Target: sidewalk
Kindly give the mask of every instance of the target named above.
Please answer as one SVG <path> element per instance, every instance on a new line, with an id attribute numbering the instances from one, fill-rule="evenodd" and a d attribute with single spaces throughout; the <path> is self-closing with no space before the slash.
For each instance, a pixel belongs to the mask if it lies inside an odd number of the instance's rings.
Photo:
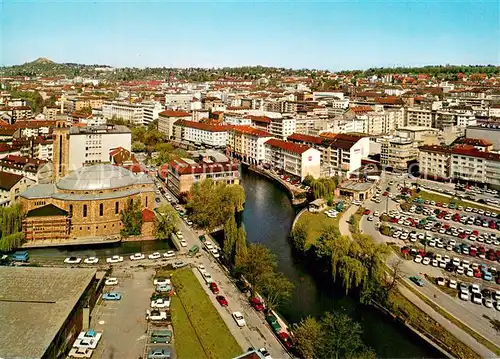
<path id="1" fill-rule="evenodd" d="M 343 213 L 339 221 L 339 230 L 341 234 L 342 235 L 347 236 L 352 240 L 351 232 L 350 231 L 348 222 L 350 218 L 353 214 L 355 214 L 359 207 L 360 206 L 351 205 L 346 212 Z"/>

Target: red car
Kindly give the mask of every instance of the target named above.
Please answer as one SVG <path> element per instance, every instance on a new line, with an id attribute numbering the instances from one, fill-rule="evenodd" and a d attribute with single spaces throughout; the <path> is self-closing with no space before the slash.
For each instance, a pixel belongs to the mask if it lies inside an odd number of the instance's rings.
<path id="1" fill-rule="evenodd" d="M 441 202 L 437 202 L 436 205 L 438 207 L 442 207 L 442 203 Z"/>
<path id="2" fill-rule="evenodd" d="M 478 269 L 474 271 L 474 277 L 479 278 L 483 277 L 482 276 L 482 274 L 480 270 Z"/>
<path id="3" fill-rule="evenodd" d="M 476 236 L 476 238 L 479 234 L 480 233 L 476 230 L 474 230 L 473 232 L 472 230 L 472 235 Z"/>
<path id="4" fill-rule="evenodd" d="M 387 191 L 383 193 L 383 196 L 388 196 L 388 192 Z"/>
<path id="5" fill-rule="evenodd" d="M 259 298 L 253 297 L 250 300 L 251 305 L 253 306 L 255 310 L 260 311 L 262 311 L 264 308 L 264 306 L 262 302 Z"/>
<path id="6" fill-rule="evenodd" d="M 225 307 L 229 304 L 228 303 L 225 297 L 221 295 L 217 295 L 219 296 L 216 296 L 216 299 L 221 306 Z"/>
<path id="7" fill-rule="evenodd" d="M 280 332 L 279 335 L 280 340 L 281 340 L 287 349 L 291 349 L 293 345 L 292 341 L 289 335 L 285 332 Z"/>
<path id="8" fill-rule="evenodd" d="M 215 282 L 211 282 L 210 284 L 210 288 L 211 290 L 214 294 L 218 294 L 219 293 L 219 289 L 216 283 Z"/>
<path id="9" fill-rule="evenodd" d="M 367 209 L 364 211 L 364 215 L 368 215 L 372 212 L 368 209 Z"/>

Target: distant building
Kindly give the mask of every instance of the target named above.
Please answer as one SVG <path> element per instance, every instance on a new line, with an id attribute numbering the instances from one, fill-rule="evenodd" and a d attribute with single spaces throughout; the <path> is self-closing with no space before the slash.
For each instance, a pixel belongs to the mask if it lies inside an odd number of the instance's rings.
<path id="1" fill-rule="evenodd" d="M 140 104 L 143 108 L 143 124 L 147 126 L 148 125 L 155 120 L 159 119 L 159 115 L 164 109 L 164 108 L 159 102 L 153 101 L 145 101 Z"/>
<path id="2" fill-rule="evenodd" d="M 385 167 L 389 167 L 398 171 L 407 171 L 412 162 L 416 162 L 418 155 L 417 143 L 410 138 L 406 137 L 392 137 L 392 138 L 381 139 L 381 151 L 380 158 L 381 164 Z"/>
<path id="3" fill-rule="evenodd" d="M 216 125 L 184 120 L 177 120 L 173 126 L 175 139 L 181 141 L 187 141 L 196 144 L 205 145 L 216 148 L 226 148 L 228 135 L 227 130 L 227 126 L 221 125 Z"/>
<path id="4" fill-rule="evenodd" d="M 250 164 L 261 164 L 265 159 L 265 142 L 273 137 L 271 134 L 265 131 L 259 130 L 249 126 L 231 126 L 228 132 L 228 149 L 232 156 L 240 159 L 244 162 Z"/>
<path id="5" fill-rule="evenodd" d="M 8 155 L 0 159 L 0 170 L 6 172 L 11 173 L 25 177 L 35 183 L 50 183 L 52 174 L 50 163 L 47 161 L 35 158 L 12 155 Z"/>
<path id="6" fill-rule="evenodd" d="M 131 123 L 135 125 L 140 125 L 144 124 L 144 108 L 139 104 L 132 103 L 124 101 L 125 102 L 113 101 L 106 101 L 103 105 L 103 114 L 104 118 L 109 119 L 116 118 L 120 118 Z"/>
<path id="7" fill-rule="evenodd" d="M 6 207 L 17 202 L 21 193 L 25 191 L 27 188 L 35 183 L 33 180 L 27 178 L 22 175 L 15 174 L 10 172 L 0 171 L 0 207 Z"/>
<path id="8" fill-rule="evenodd" d="M 169 140 L 174 136 L 173 130 L 173 126 L 176 121 L 182 119 L 191 119 L 191 113 L 183 111 L 166 110 L 159 113 L 158 122 L 158 130 L 166 135 Z"/>
<path id="9" fill-rule="evenodd" d="M 270 118 L 269 132 L 277 138 L 283 140 L 285 140 L 289 136 L 296 132 L 296 121 L 295 117 L 285 117 L 281 118 Z"/>
<path id="10" fill-rule="evenodd" d="M 475 126 L 471 126 L 466 128 L 466 137 L 469 138 L 483 139 L 487 141 L 492 143 L 493 149 L 495 151 L 500 151 L 500 121 L 498 122 L 494 122 L 486 124 L 482 124 Z"/>

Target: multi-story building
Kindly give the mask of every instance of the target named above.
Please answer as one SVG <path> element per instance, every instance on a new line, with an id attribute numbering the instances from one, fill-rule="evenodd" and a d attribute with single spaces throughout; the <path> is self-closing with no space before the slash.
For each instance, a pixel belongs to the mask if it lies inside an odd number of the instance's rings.
<path id="1" fill-rule="evenodd" d="M 159 113 L 158 122 L 158 130 L 166 135 L 168 139 L 173 138 L 173 126 L 176 121 L 182 119 L 186 119 L 191 118 L 191 113 L 182 111 L 167 110 Z"/>
<path id="2" fill-rule="evenodd" d="M 22 175 L 16 174 L 9 172 L 0 171 L 0 207 L 7 207 L 18 201 L 20 194 L 26 190 L 27 188 L 35 183 L 33 180 L 27 178 Z"/>
<path id="3" fill-rule="evenodd" d="M 406 110 L 406 122 L 407 126 L 413 126 L 432 127 L 435 122 L 435 113 L 430 109 L 413 108 L 411 107 Z"/>
<path id="4" fill-rule="evenodd" d="M 381 148 L 380 161 L 383 166 L 392 168 L 399 171 L 407 171 L 412 162 L 416 162 L 418 155 L 418 149 L 416 145 L 417 143 L 410 138 L 404 137 L 392 137 L 390 138 L 385 138 L 381 139 Z"/>
<path id="5" fill-rule="evenodd" d="M 193 93 L 166 93 L 165 96 L 165 107 L 169 109 L 189 111 L 192 110 L 191 105 L 193 98 Z"/>
<path id="6" fill-rule="evenodd" d="M 147 126 L 148 125 L 155 120 L 159 118 L 159 115 L 164 109 L 160 102 L 152 101 L 145 101 L 140 104 L 143 108 L 143 124 Z"/>
<path id="7" fill-rule="evenodd" d="M 26 138 L 40 136 L 44 136 L 49 135 L 50 131 L 55 125 L 56 121 L 33 120 L 29 121 L 21 120 L 14 125 L 17 129 L 13 137 L 20 138 Z"/>
<path id="8" fill-rule="evenodd" d="M 490 123 L 485 123 L 479 124 L 475 126 L 471 126 L 466 128 L 466 137 L 469 138 L 483 139 L 488 141 L 492 143 L 494 151 L 500 151 L 500 122 L 494 122 Z"/>
<path id="9" fill-rule="evenodd" d="M 104 118 L 109 119 L 116 118 L 120 118 L 131 123 L 135 125 L 142 125 L 144 122 L 144 109 L 142 105 L 133 103 L 126 102 L 112 101 L 106 101 L 103 105 L 103 114 Z"/>
<path id="10" fill-rule="evenodd" d="M 6 172 L 22 176 L 37 183 L 49 183 L 51 180 L 50 162 L 31 157 L 27 157 L 12 155 L 8 155 L 0 159 L 0 170 Z"/>
<path id="11" fill-rule="evenodd" d="M 266 141 L 265 144 L 265 152 L 266 156 L 265 163 L 270 166 L 279 171 L 282 171 L 287 174 L 298 177 L 302 181 L 308 174 L 314 178 L 319 178 L 321 173 L 321 164 L 320 159 L 321 155 L 320 151 L 305 145 L 300 145 L 273 138 Z"/>
<path id="12" fill-rule="evenodd" d="M 34 158 L 42 160 L 48 161 L 52 160 L 53 150 L 53 141 L 51 137 L 37 136 L 38 137 L 20 138 L 13 140 L 13 144 L 20 147 L 20 152 L 21 156 Z"/>
<path id="13" fill-rule="evenodd" d="M 67 137 L 62 141 L 58 134 L 55 134 L 54 143 L 54 162 L 58 156 L 68 156 L 68 167 L 65 172 L 71 172 L 85 165 L 99 163 L 104 163 L 109 162 L 109 154 L 111 150 L 120 147 L 121 147 L 131 152 L 131 132 L 126 126 L 116 125 L 105 125 L 107 126 L 84 127 L 72 127 L 67 130 Z M 64 151 L 59 155 L 58 150 Z M 58 143 L 64 142 L 62 146 Z"/>
<path id="14" fill-rule="evenodd" d="M 451 157 L 449 149 L 438 145 L 426 145 L 419 147 L 419 155 L 418 159 L 419 165 L 419 170 L 422 176 L 427 179 L 446 180 L 450 178 L 451 170 Z"/>
<path id="15" fill-rule="evenodd" d="M 216 148 L 226 148 L 228 136 L 227 131 L 227 126 L 223 125 L 214 125 L 205 123 L 183 120 L 178 120 L 173 125 L 174 138 L 179 141 L 188 141 L 195 144 L 205 145 Z"/>
<path id="16" fill-rule="evenodd" d="M 207 158 L 205 158 L 198 162 L 188 159 L 180 159 L 170 162 L 168 166 L 168 175 L 166 180 L 167 188 L 178 198 L 190 191 L 193 185 L 206 179 L 211 179 L 218 182 L 219 181 L 229 184 L 239 184 L 239 167 L 238 163 L 229 161 L 223 162 L 216 162 Z"/>
<path id="17" fill-rule="evenodd" d="M 59 107 L 57 106 L 45 106 L 43 109 L 42 113 L 44 114 L 45 118 L 45 120 L 51 121 L 55 121 L 56 119 L 56 117 L 59 113 Z"/>
<path id="18" fill-rule="evenodd" d="M 284 140 L 289 136 L 296 132 L 296 121 L 295 117 L 284 117 L 280 118 L 270 118 L 269 132 L 277 138 Z"/>
<path id="19" fill-rule="evenodd" d="M 264 143 L 273 137 L 272 134 L 265 131 L 259 130 L 249 126 L 231 126 L 228 130 L 228 149 L 232 156 L 241 159 L 243 162 L 251 164 L 261 164 L 265 159 L 265 148 Z"/>

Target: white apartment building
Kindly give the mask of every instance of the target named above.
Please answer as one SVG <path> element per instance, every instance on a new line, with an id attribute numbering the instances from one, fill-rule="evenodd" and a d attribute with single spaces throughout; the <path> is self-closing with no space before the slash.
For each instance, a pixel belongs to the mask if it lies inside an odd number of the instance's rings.
<path id="1" fill-rule="evenodd" d="M 227 144 L 232 156 L 240 159 L 244 162 L 250 164 L 259 164 L 265 161 L 265 142 L 274 137 L 270 133 L 247 126 L 232 126 L 228 131 L 228 140 Z"/>
<path id="2" fill-rule="evenodd" d="M 238 126 L 250 126 L 252 125 L 252 121 L 251 119 L 240 114 L 226 113 L 224 115 L 224 122 L 229 125 Z"/>
<path id="3" fill-rule="evenodd" d="M 389 138 L 384 138 L 380 140 L 381 144 L 381 164 L 386 167 L 391 167 L 394 169 L 404 171 L 408 170 L 409 164 L 418 159 L 418 149 L 416 145 L 417 143 L 410 138 L 404 137 L 391 137 Z"/>
<path id="4" fill-rule="evenodd" d="M 140 103 L 143 108 L 143 124 L 147 126 L 148 125 L 155 120 L 159 118 L 159 114 L 164 110 L 162 104 L 156 101 L 147 101 Z"/>
<path id="5" fill-rule="evenodd" d="M 488 115 L 491 117 L 495 117 L 500 118 L 500 104 L 493 104 L 495 105 L 491 105 L 488 110 Z"/>
<path id="6" fill-rule="evenodd" d="M 284 117 L 282 118 L 270 118 L 271 121 L 269 127 L 269 132 L 278 138 L 283 140 L 285 139 L 296 131 L 296 119 L 291 117 Z"/>
<path id="7" fill-rule="evenodd" d="M 411 108 L 406 109 L 406 125 L 409 126 L 433 127 L 434 120 L 434 116 L 431 110 L 429 109 Z"/>
<path id="8" fill-rule="evenodd" d="M 191 105 L 194 97 L 193 93 L 166 93 L 165 96 L 165 107 L 169 109 L 181 110 L 188 111 L 192 110 Z M 201 109 L 201 102 L 199 102 L 199 109 Z"/>
<path id="9" fill-rule="evenodd" d="M 81 167 L 86 164 L 97 163 L 104 163 L 110 161 L 109 155 L 110 150 L 121 147 L 131 152 L 131 131 L 125 126 L 118 125 L 114 126 L 109 125 L 107 126 L 85 127 L 71 127 L 69 133 L 69 170 L 73 171 Z"/>
<path id="10" fill-rule="evenodd" d="M 419 163 L 419 172 L 427 179 L 449 179 L 451 171 L 451 157 L 449 149 L 447 149 L 441 146 L 431 145 L 419 147 L 419 155 L 418 159 Z"/>
<path id="11" fill-rule="evenodd" d="M 174 135 L 173 128 L 174 123 L 178 120 L 183 119 L 190 119 L 192 115 L 188 112 L 182 111 L 168 110 L 159 113 L 158 122 L 158 130 L 166 135 L 167 139 L 171 139 Z"/>
<path id="12" fill-rule="evenodd" d="M 143 121 L 144 115 L 144 107 L 140 104 L 136 104 L 127 102 L 111 101 L 106 101 L 103 105 L 103 114 L 104 118 L 108 119 L 112 119 L 113 117 L 120 118 L 131 123 L 135 125 L 141 125 L 145 122 Z"/>
<path id="13" fill-rule="evenodd" d="M 174 138 L 179 141 L 188 141 L 195 144 L 205 145 L 217 148 L 225 148 L 227 144 L 228 138 L 227 126 L 217 125 L 184 120 L 177 120 L 173 126 Z"/>
<path id="14" fill-rule="evenodd" d="M 321 173 L 320 159 L 321 155 L 320 151 L 305 145 L 300 145 L 273 138 L 266 141 L 265 144 L 265 163 L 266 163 L 276 169 L 284 172 L 287 174 L 299 177 L 301 181 L 308 175 L 310 175 L 314 178 L 319 178 Z"/>

